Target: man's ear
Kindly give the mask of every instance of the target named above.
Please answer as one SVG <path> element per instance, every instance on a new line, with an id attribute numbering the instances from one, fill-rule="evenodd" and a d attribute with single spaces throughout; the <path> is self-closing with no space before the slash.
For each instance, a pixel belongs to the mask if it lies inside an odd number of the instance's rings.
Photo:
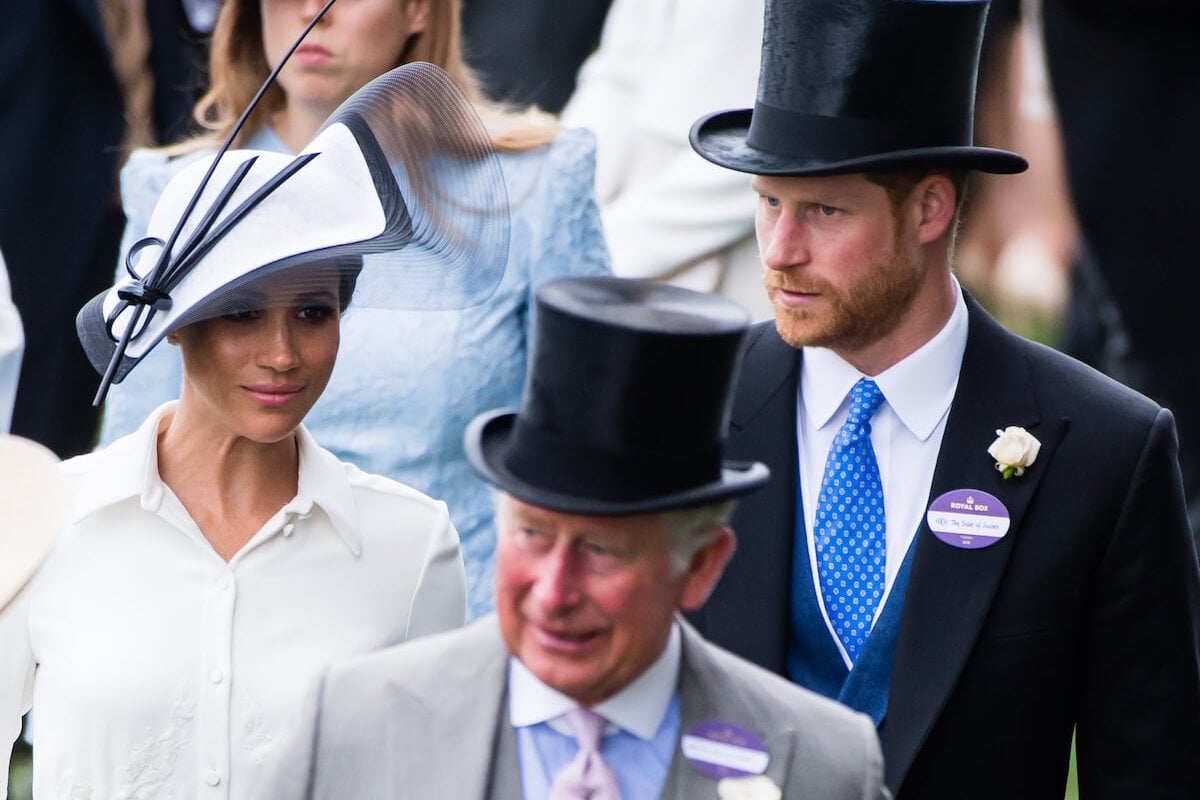
<path id="1" fill-rule="evenodd" d="M 713 523 L 711 539 L 694 553 L 684 573 L 685 584 L 678 603 L 680 610 L 691 611 L 698 609 L 706 602 L 721 576 L 726 565 L 736 549 L 736 539 L 731 529 L 725 525 Z"/>
<path id="2" fill-rule="evenodd" d="M 954 220 L 955 212 L 956 193 L 954 185 L 946 175 L 934 173 L 925 177 L 919 182 L 910 196 L 914 205 L 913 212 L 917 219 L 917 239 L 922 244 L 928 244 L 936 241 L 944 235 Z"/>

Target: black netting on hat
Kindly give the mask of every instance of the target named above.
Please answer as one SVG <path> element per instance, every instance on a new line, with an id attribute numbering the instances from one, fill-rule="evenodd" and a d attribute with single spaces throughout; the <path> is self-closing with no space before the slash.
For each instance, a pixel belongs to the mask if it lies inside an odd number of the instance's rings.
<path id="1" fill-rule="evenodd" d="M 80 341 L 96 369 L 118 383 L 169 331 L 205 319 L 274 306 L 329 304 L 412 310 L 460 309 L 483 302 L 493 294 L 502 279 L 508 252 L 508 202 L 499 160 L 471 103 L 448 75 L 433 65 L 419 63 L 399 67 L 361 88 L 334 113 L 305 150 L 296 156 L 236 149 L 187 167 L 171 180 L 156 205 L 146 236 L 127 257 L 130 276 L 87 304 L 76 318 Z"/>

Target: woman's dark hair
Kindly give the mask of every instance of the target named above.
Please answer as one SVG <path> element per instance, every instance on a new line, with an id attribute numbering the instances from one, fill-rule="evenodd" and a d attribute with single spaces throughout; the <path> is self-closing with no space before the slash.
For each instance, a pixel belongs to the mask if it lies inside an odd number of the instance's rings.
<path id="1" fill-rule="evenodd" d="M 338 297 L 339 312 L 344 313 L 352 300 L 356 287 L 358 278 L 363 267 L 363 259 L 361 255 L 341 257 L 336 262 L 339 274 Z"/>

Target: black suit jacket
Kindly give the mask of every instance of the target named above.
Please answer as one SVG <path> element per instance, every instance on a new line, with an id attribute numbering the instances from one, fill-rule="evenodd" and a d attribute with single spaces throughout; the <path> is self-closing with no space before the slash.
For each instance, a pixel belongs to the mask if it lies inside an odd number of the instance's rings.
<path id="1" fill-rule="evenodd" d="M 1182 445 L 1181 458 L 1194 521 L 1200 520 L 1200 363 L 1200 328 L 1195 323 L 1195 293 L 1180 288 L 1194 284 L 1196 259 L 1195 226 L 1200 168 L 1200 61 L 1200 15 L 1191 0 L 1046 0 L 1042 9 L 1048 70 L 1060 127 L 1068 188 L 1091 264 L 1101 276 L 1126 335 L 1108 345 L 1124 362 L 1105 366 L 1118 369 L 1136 387 L 1174 411 Z M 1137 213 L 1129 213 L 1128 198 L 1137 198 Z"/>
<path id="2" fill-rule="evenodd" d="M 933 477 L 930 500 L 961 487 L 980 489 L 999 497 L 1012 515 L 1009 533 L 995 545 L 974 551 L 950 547 L 920 525 L 898 634 L 887 715 L 881 731 L 888 784 L 899 798 L 1062 798 L 1073 730 L 1077 724 L 1080 785 L 1085 797 L 1200 797 L 1200 573 L 1185 516 L 1172 416 L 1148 400 L 1060 354 L 1007 333 L 969 298 L 969 333 L 958 385 Z M 767 323 L 752 330 L 733 411 L 728 456 L 766 461 L 774 476 L 769 486 L 743 500 L 733 520 L 740 547 L 696 623 L 711 640 L 781 674 L 786 673 L 794 521 L 797 517 L 796 391 L 800 357 Z M 1022 476 L 1004 480 L 985 451 L 997 430 L 1009 425 L 1023 425 L 1043 443 L 1038 459 Z"/>
<path id="3" fill-rule="evenodd" d="M 560 113 L 575 89 L 577 72 L 584 61 L 597 46 L 611 0 L 463 0 L 462 13 L 465 58 L 480 79 L 489 97 L 519 106 L 534 104 L 554 114 Z"/>
<path id="4" fill-rule="evenodd" d="M 89 451 L 93 446 L 97 415 L 90 402 L 100 379 L 87 360 L 75 334 L 74 317 L 85 302 L 111 284 L 124 220 L 116 193 L 116 173 L 124 127 L 122 98 L 111 64 L 96 0 L 11 0 L 4 4 L 0 36 L 0 242 L 10 275 L 13 299 L 22 316 L 26 344 L 11 431 L 46 444 L 63 457 Z"/>

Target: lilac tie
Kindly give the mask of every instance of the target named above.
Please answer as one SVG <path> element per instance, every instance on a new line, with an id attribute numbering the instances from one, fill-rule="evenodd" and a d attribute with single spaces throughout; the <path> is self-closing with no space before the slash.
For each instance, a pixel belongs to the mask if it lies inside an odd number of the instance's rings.
<path id="1" fill-rule="evenodd" d="M 611 767 L 602 757 L 599 746 L 606 719 L 587 708 L 578 708 L 565 715 L 577 741 L 579 748 L 575 758 L 558 772 L 550 789 L 549 800 L 620 800 L 620 793 L 616 779 Z"/>

